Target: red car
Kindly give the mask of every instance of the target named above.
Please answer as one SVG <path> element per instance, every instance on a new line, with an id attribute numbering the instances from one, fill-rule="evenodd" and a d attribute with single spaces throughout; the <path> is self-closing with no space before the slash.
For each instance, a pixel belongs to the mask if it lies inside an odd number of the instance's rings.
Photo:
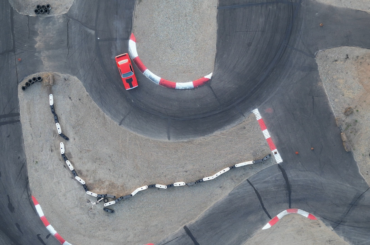
<path id="1" fill-rule="evenodd" d="M 131 61 L 128 54 L 126 53 L 122 54 L 115 57 L 116 64 L 118 68 L 124 86 L 126 90 L 129 90 L 138 87 L 138 83 L 135 75 L 134 72 Z"/>

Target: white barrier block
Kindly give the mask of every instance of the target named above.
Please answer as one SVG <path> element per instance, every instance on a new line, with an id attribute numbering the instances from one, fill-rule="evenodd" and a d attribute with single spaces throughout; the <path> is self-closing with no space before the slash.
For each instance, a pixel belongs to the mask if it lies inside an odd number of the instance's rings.
<path id="1" fill-rule="evenodd" d="M 85 184 L 85 181 L 78 176 L 75 176 L 75 179 L 83 185 Z"/>
<path id="2" fill-rule="evenodd" d="M 228 167 L 223 169 L 214 175 L 216 176 L 217 177 L 229 171 L 231 169 Z"/>
<path id="3" fill-rule="evenodd" d="M 60 150 L 61 154 L 65 154 L 65 152 L 64 143 L 62 142 L 60 142 Z"/>
<path id="4" fill-rule="evenodd" d="M 66 241 L 61 245 L 72 245 L 72 244 Z"/>
<path id="5" fill-rule="evenodd" d="M 59 135 L 60 134 L 62 133 L 61 127 L 59 123 L 56 123 L 56 127 Z"/>
<path id="6" fill-rule="evenodd" d="M 106 203 L 105 202 L 104 207 L 110 206 L 116 203 L 115 201 L 111 201 Z"/>
<path id="7" fill-rule="evenodd" d="M 185 182 L 176 182 L 173 184 L 175 187 L 184 186 L 187 184 Z"/>
<path id="8" fill-rule="evenodd" d="M 97 197 L 97 193 L 94 193 L 90 191 L 88 191 L 85 193 L 91 196 L 96 197 Z"/>
<path id="9" fill-rule="evenodd" d="M 73 166 L 69 160 L 66 160 L 66 163 L 70 170 L 70 171 L 74 170 Z"/>
<path id="10" fill-rule="evenodd" d="M 216 177 L 213 176 L 208 176 L 210 177 L 205 177 L 204 176 L 203 181 L 207 181 L 212 180 Z"/>
<path id="11" fill-rule="evenodd" d="M 255 109 L 252 111 L 255 115 L 257 120 L 260 120 L 262 118 L 260 114 L 258 109 Z"/>
<path id="12" fill-rule="evenodd" d="M 235 163 L 235 167 L 240 167 L 248 165 L 253 164 L 253 161 L 246 161 L 248 162 L 244 162 L 236 164 Z"/>
<path id="13" fill-rule="evenodd" d="M 51 107 L 54 103 L 53 100 L 53 94 L 50 94 L 49 97 L 49 103 Z"/>
<path id="14" fill-rule="evenodd" d="M 131 194 L 132 196 L 136 195 L 138 192 L 148 189 L 148 186 L 143 186 L 138 188 L 133 192 Z"/>
<path id="15" fill-rule="evenodd" d="M 156 184 L 155 187 L 158 188 L 163 189 L 167 189 L 167 186 L 166 185 Z"/>

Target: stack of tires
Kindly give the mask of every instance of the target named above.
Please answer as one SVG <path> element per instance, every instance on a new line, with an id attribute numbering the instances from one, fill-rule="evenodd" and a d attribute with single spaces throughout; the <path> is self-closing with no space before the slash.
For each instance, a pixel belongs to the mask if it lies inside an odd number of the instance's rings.
<path id="1" fill-rule="evenodd" d="M 43 78 L 42 80 L 42 77 L 38 76 L 40 77 L 32 77 L 34 78 L 27 80 L 29 81 L 25 83 L 25 86 L 22 86 L 22 90 L 25 91 L 28 87 L 37 82 L 42 82 Z"/>
<path id="2" fill-rule="evenodd" d="M 51 8 L 50 4 L 46 4 L 48 5 L 37 5 L 35 10 L 34 11 L 36 15 L 43 14 L 50 14 Z"/>

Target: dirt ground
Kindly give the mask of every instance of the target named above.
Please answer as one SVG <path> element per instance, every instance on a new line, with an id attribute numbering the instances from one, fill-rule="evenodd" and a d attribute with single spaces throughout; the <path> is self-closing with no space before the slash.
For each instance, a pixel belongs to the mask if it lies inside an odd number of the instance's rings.
<path id="1" fill-rule="evenodd" d="M 370 145 L 369 147 L 370 136 L 370 51 L 365 49 L 349 47 L 342 47 L 319 52 L 316 59 L 319 66 L 320 76 L 322 80 L 332 108 L 338 123 L 342 130 L 346 136 L 353 153 L 355 159 L 359 167 L 360 172 L 370 186 Z M 353 108 L 353 113 L 347 116 L 344 113 L 347 107 Z"/>
<path id="2" fill-rule="evenodd" d="M 213 72 L 216 49 L 217 20 L 216 20 L 218 0 L 138 0 L 135 10 L 133 25 L 133 32 L 136 37 L 138 53 L 145 66 L 155 74 L 165 79 L 177 82 L 186 82 L 200 78 Z"/>
<path id="3" fill-rule="evenodd" d="M 20 110 L 31 192 L 41 204 L 48 219 L 63 237 L 74 244 L 114 244 L 123 240 L 127 244 L 145 244 L 151 242 L 157 242 L 192 220 L 218 200 L 230 192 L 236 185 L 262 169 L 276 163 L 272 159 L 260 165 L 250 166 L 231 171 L 214 180 L 192 187 L 180 187 L 167 190 L 151 189 L 137 195 L 130 200 L 111 206 L 116 212 L 113 216 L 102 211 L 102 204 L 92 205 L 95 199 L 85 194 L 81 185 L 75 179 L 60 156 L 59 145 L 61 141 L 65 143 L 66 155 L 93 192 L 113 194 L 119 196 L 128 194 L 138 187 L 150 184 L 168 184 L 178 181 L 193 181 L 211 175 L 224 168 L 240 162 L 261 158 L 270 153 L 269 149 L 253 113 L 241 124 L 220 134 L 186 142 L 163 142 L 141 137 L 125 130 L 106 116 L 92 100 L 79 80 L 72 76 L 55 74 L 55 82 L 52 88 L 55 106 L 63 133 L 71 139 L 67 142 L 59 137 L 49 106 L 48 92 L 49 88 L 40 83 L 34 84 L 24 92 L 19 88 Z M 234 146 L 225 148 L 225 145 Z"/>
<path id="4" fill-rule="evenodd" d="M 250 239 L 243 245 L 267 245 L 271 244 L 278 245 L 297 245 L 295 244 L 304 245 L 345 245 L 349 244 L 340 237 L 330 228 L 325 225 L 322 221 L 318 220 L 310 220 L 301 216 L 297 214 L 289 214 L 281 219 L 279 222 L 269 229 L 265 230 L 260 230 Z"/>
<path id="5" fill-rule="evenodd" d="M 10 3 L 15 10 L 21 14 L 26 15 L 32 16 L 36 16 L 35 12 L 34 11 L 37 5 L 45 5 L 50 4 L 51 8 L 52 8 L 50 14 L 46 14 L 38 15 L 39 16 L 48 16 L 59 15 L 67 13 L 70 8 L 72 5 L 74 0 L 48 0 L 44 1 L 40 0 L 9 0 Z"/>

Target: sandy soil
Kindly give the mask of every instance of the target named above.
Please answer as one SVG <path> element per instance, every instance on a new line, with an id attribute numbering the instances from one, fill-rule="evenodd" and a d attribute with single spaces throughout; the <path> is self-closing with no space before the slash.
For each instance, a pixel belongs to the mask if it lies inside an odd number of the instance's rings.
<path id="1" fill-rule="evenodd" d="M 346 136 L 352 149 L 354 157 L 359 167 L 360 172 L 369 185 L 370 183 L 370 147 L 368 143 L 370 140 L 370 57 L 370 50 L 350 47 L 342 47 L 319 52 L 316 59 L 319 66 L 320 76 L 322 80 L 333 111 L 337 119 L 338 124 Z M 353 108 L 353 113 L 347 117 L 344 113 L 345 109 L 349 107 Z"/>
<path id="2" fill-rule="evenodd" d="M 133 32 L 136 37 L 138 54 L 145 65 L 155 74 L 165 79 L 177 82 L 185 82 L 197 79 L 213 72 L 216 49 L 217 20 L 216 20 L 218 0 L 138 0 L 136 6 L 133 27 Z"/>
<path id="3" fill-rule="evenodd" d="M 286 216 L 271 228 L 266 230 L 261 230 L 257 233 L 243 245 L 295 245 L 297 244 L 302 245 L 346 245 L 349 244 L 340 237 L 330 228 L 326 226 L 322 221 L 318 220 L 313 221 L 303 217 L 297 214 L 291 214 Z"/>
<path id="4" fill-rule="evenodd" d="M 253 114 L 248 117 L 245 122 L 231 129 L 216 135 L 186 142 L 167 142 L 157 141 L 139 136 L 125 130 L 106 116 L 92 100 L 81 83 L 74 76 L 54 74 L 55 82 L 52 88 L 55 106 L 63 132 L 71 139 L 67 142 L 58 136 L 52 115 L 50 111 L 48 97 L 48 87 L 39 83 L 33 85 L 24 92 L 19 88 L 20 110 L 31 192 L 41 204 L 48 219 L 63 237 L 74 244 L 114 244 L 123 240 L 127 244 L 144 244 L 158 241 L 192 220 L 214 203 L 232 190 L 239 183 L 262 169 L 275 164 L 273 159 L 262 164 L 231 171 L 215 180 L 192 187 L 174 188 L 167 190 L 152 189 L 139 194 L 130 200 L 111 206 L 116 212 L 113 216 L 102 211 L 102 204 L 93 205 L 94 198 L 85 194 L 81 185 L 73 177 L 61 157 L 59 147 L 61 141 L 65 142 L 66 154 L 79 174 L 94 192 L 114 194 L 118 196 L 128 194 L 138 187 L 149 184 L 168 184 L 178 181 L 191 181 L 211 175 L 228 166 L 267 155 L 270 151 Z M 47 75 L 41 74 L 46 80 Z"/>

